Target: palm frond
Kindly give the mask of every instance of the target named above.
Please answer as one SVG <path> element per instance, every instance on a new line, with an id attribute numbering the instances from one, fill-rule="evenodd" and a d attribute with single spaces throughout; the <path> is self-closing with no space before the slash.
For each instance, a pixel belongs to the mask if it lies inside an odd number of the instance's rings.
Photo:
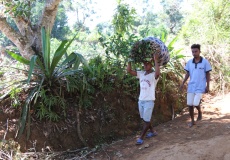
<path id="1" fill-rule="evenodd" d="M 173 50 L 175 48 L 173 46 L 178 39 L 179 36 L 177 36 L 168 44 L 167 48 L 168 47 L 169 52 Z"/>
<path id="2" fill-rule="evenodd" d="M 66 52 L 68 48 L 71 44 L 75 38 L 77 36 L 75 35 L 71 40 L 67 42 L 65 41 L 63 41 L 63 42 L 58 48 L 55 52 L 52 62 L 51 67 L 51 72 L 52 74 L 54 70 L 58 63 L 62 57 Z M 66 47 L 65 45 L 66 43 Z"/>
<path id="3" fill-rule="evenodd" d="M 27 119 L 28 113 L 28 111 L 30 103 L 35 95 L 37 91 L 37 90 L 36 86 L 30 93 L 26 99 L 25 103 L 22 110 L 21 117 L 19 121 L 19 128 L 20 126 L 19 131 L 18 137 L 22 137 L 21 136 L 24 130 Z"/>
<path id="4" fill-rule="evenodd" d="M 20 62 L 24 64 L 29 65 L 30 61 L 17 54 L 12 52 L 8 50 L 5 51 L 11 56 L 11 57 Z"/>
<path id="5" fill-rule="evenodd" d="M 32 72 L 33 74 L 34 66 L 36 65 L 36 61 L 37 57 L 35 54 L 31 59 L 30 64 L 30 68 L 28 74 L 28 78 L 27 83 L 29 83 L 31 78 Z"/>
<path id="6" fill-rule="evenodd" d="M 50 72 L 50 35 L 48 30 L 47 33 L 45 29 L 43 26 L 41 31 L 42 33 L 42 52 L 44 63 L 46 70 L 48 73 L 48 75 L 50 75 L 49 70 Z"/>

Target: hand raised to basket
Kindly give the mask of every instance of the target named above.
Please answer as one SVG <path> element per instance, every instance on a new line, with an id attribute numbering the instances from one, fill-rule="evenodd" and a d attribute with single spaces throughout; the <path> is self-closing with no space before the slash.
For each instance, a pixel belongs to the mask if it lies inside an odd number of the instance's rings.
<path id="1" fill-rule="evenodd" d="M 154 54 L 154 61 L 157 62 L 159 61 L 159 55 L 158 54 Z"/>

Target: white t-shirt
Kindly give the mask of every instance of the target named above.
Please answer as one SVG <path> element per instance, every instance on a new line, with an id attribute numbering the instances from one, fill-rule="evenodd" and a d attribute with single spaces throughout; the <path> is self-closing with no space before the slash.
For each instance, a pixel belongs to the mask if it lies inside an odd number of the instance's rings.
<path id="1" fill-rule="evenodd" d="M 156 81 L 155 76 L 155 72 L 150 73 L 146 75 L 145 76 L 145 71 L 137 71 L 137 78 L 139 79 L 140 87 L 140 91 L 139 100 L 155 100 L 155 88 L 159 78 Z"/>

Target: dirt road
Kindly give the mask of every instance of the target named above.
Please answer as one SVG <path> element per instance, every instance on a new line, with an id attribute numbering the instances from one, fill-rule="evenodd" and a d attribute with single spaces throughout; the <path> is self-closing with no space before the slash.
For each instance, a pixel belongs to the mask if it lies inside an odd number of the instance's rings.
<path id="1" fill-rule="evenodd" d="M 201 106 L 203 111 L 203 117 L 202 121 L 198 121 L 192 128 L 189 128 L 187 124 L 188 124 L 190 119 L 187 109 L 179 116 L 173 120 L 169 122 L 159 125 L 154 128 L 158 131 L 158 136 L 149 139 L 145 139 L 143 145 L 135 145 L 135 143 L 137 136 L 133 136 L 116 142 L 112 145 L 104 146 L 101 152 L 99 152 L 92 154 L 88 157 L 89 159 L 100 160 L 108 160 L 106 159 L 115 160 L 230 160 L 230 93 L 224 96 L 219 96 L 213 97 L 209 95 L 204 96 L 204 101 Z M 195 111 L 195 116 L 197 116 L 197 111 Z"/>

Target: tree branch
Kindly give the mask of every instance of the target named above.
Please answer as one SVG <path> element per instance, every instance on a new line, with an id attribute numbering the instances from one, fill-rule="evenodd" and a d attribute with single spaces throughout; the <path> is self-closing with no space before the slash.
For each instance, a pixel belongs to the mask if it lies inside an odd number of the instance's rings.
<path id="1" fill-rule="evenodd" d="M 30 59 L 33 54 L 34 56 L 34 52 L 30 46 L 27 46 L 28 42 L 28 40 L 24 37 L 16 32 L 11 26 L 7 23 L 6 18 L 2 17 L 0 17 L 0 28 L 1 32 L 15 44 L 18 48 L 20 52 L 23 56 L 24 57 L 28 59 Z"/>
<path id="2" fill-rule="evenodd" d="M 58 10 L 58 6 L 61 0 L 46 0 L 46 3 L 40 20 L 37 25 L 37 27 L 38 31 L 40 31 L 42 27 L 45 27 L 46 31 L 50 33 L 51 33 L 51 31 L 53 27 L 56 16 Z M 42 46 L 41 47 L 41 43 L 37 43 L 36 46 L 36 50 L 40 51 Z M 40 42 L 41 40 L 41 35 L 39 34 L 37 34 L 38 36 L 37 42 Z M 39 32 L 37 32 L 39 33 L 41 32 Z"/>
<path id="3" fill-rule="evenodd" d="M 17 27 L 22 35 L 22 36 L 26 36 L 27 32 L 26 34 L 26 30 L 29 30 L 26 28 L 30 28 L 29 21 L 27 18 L 28 17 L 17 16 L 19 15 L 15 16 L 14 14 L 15 10 L 14 12 L 13 9 L 15 7 L 11 7 L 15 5 L 14 1 L 13 3 L 12 0 L 6 0 L 2 1 L 0 0 L 0 1 L 4 6 L 4 8 L 1 14 L 2 14 L 4 18 L 6 16 L 4 12 L 4 11 L 8 11 L 6 10 L 10 11 L 8 12 L 9 14 L 12 18 L 17 26 Z M 10 3 L 13 5 L 11 6 L 9 6 L 5 4 Z"/>
<path id="4" fill-rule="evenodd" d="M 43 13 L 40 20 L 38 24 L 39 28 L 43 27 L 43 25 L 46 29 L 50 29 L 51 32 L 52 27 L 53 27 L 56 16 L 58 10 L 58 6 L 61 0 L 46 0 L 46 3 L 44 8 Z"/>

